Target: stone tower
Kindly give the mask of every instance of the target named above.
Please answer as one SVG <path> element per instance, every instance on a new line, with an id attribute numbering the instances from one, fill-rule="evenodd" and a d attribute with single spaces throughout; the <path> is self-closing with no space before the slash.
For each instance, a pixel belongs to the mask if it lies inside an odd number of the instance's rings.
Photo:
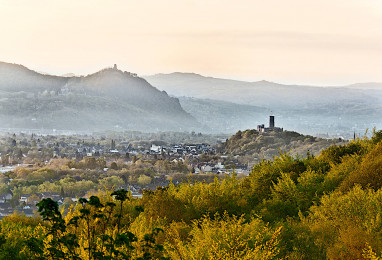
<path id="1" fill-rule="evenodd" d="M 269 127 L 270 129 L 274 129 L 275 125 L 274 120 L 274 116 L 270 116 L 269 119 Z"/>

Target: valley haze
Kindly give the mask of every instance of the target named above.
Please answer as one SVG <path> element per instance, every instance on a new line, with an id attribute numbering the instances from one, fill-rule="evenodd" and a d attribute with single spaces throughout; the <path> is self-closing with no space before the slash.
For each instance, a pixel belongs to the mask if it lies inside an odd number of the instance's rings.
<path id="1" fill-rule="evenodd" d="M 233 133 L 238 130 L 253 129 L 259 124 L 266 122 L 269 115 L 273 113 L 276 117 L 276 124 L 287 129 L 311 135 L 351 137 L 355 131 L 360 136 L 368 129 L 375 127 L 380 128 L 382 105 L 382 83 L 361 83 L 339 87 L 326 87 L 295 85 L 285 85 L 267 81 L 249 82 L 208 77 L 193 73 L 183 73 L 179 72 L 140 77 L 134 73 L 119 70 L 116 65 L 85 76 L 76 76 L 71 73 L 60 76 L 56 76 L 39 73 L 20 65 L 0 62 L 0 121 L 3 129 L 62 129 L 74 131 L 128 130 L 151 131 L 198 131 L 206 133 Z"/>

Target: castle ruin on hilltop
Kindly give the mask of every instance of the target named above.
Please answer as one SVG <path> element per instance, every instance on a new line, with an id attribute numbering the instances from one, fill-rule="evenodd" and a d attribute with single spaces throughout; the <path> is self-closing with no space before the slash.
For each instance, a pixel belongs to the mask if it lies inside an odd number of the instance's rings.
<path id="1" fill-rule="evenodd" d="M 275 116 L 271 115 L 269 118 L 269 126 L 268 128 L 263 124 L 257 126 L 257 131 L 260 133 L 268 132 L 272 131 L 283 132 L 283 128 L 275 127 Z"/>

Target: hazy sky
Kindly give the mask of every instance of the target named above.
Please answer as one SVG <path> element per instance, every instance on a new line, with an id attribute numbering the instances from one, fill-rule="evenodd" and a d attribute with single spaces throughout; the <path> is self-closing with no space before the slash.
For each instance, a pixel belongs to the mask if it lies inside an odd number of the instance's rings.
<path id="1" fill-rule="evenodd" d="M 32 69 L 60 75 L 65 73 L 88 74 L 115 63 L 122 69 L 143 75 L 162 72 L 194 72 L 212 76 L 256 81 L 264 79 L 284 83 L 304 83 L 330 85 L 374 81 L 382 82 L 382 0 L 199 0 L 0 0 L 0 60 L 25 65 Z"/>

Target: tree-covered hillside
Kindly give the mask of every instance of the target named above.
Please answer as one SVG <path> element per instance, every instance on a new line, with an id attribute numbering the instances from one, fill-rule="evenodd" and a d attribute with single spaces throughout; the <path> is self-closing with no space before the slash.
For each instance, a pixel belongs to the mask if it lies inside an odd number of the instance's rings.
<path id="1" fill-rule="evenodd" d="M 305 156 L 309 154 L 315 155 L 319 154 L 321 150 L 335 144 L 342 144 L 346 141 L 335 139 L 331 140 L 318 138 L 312 136 L 299 134 L 299 133 L 291 131 L 272 131 L 261 133 L 253 129 L 251 130 L 239 131 L 225 142 L 220 147 L 222 153 L 233 155 L 247 156 L 260 159 L 270 159 L 279 154 L 280 151 L 287 152 L 291 152 L 291 155 L 296 155 Z"/>
<path id="2" fill-rule="evenodd" d="M 95 131 L 100 130 L 121 129 L 153 131 L 164 130 L 190 130 L 198 127 L 198 121 L 183 110 L 178 99 L 168 96 L 166 92 L 160 91 L 152 86 L 145 80 L 132 73 L 120 71 L 116 68 L 108 68 L 87 76 L 75 77 L 61 77 L 39 74 L 20 65 L 4 63 L 0 62 L 0 122 L 2 128 L 21 128 L 36 129 L 47 128 L 54 129 Z"/>
<path id="3" fill-rule="evenodd" d="M 284 154 L 254 166 L 249 176 L 239 180 L 234 176 L 208 184 L 202 183 L 173 185 L 144 193 L 142 199 L 134 199 L 125 191 L 99 193 L 79 201 L 64 217 L 55 202 L 47 199 L 38 204 L 41 217 L 30 218 L 16 214 L 5 218 L 1 221 L 0 242 L 0 259 L 379 259 L 382 255 L 382 217 L 382 131 L 378 131 L 369 139 L 358 139 L 344 145 L 334 145 L 322 151 L 319 155 L 300 158 Z"/>

